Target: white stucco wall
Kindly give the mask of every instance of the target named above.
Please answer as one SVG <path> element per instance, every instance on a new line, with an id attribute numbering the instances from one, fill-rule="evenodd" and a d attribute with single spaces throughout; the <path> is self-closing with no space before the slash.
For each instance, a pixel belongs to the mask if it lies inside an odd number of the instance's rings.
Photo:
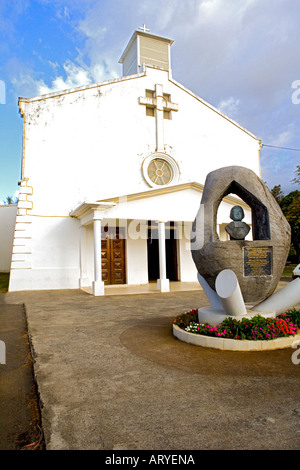
<path id="1" fill-rule="evenodd" d="M 164 91 L 171 94 L 171 100 L 179 105 L 179 112 L 172 112 L 172 120 L 164 120 L 164 133 L 165 151 L 178 162 L 180 170 L 179 182 L 196 181 L 203 184 L 208 172 L 221 166 L 234 165 L 247 166 L 259 174 L 259 161 L 258 156 L 259 142 L 227 119 L 204 104 L 191 93 L 169 80 L 168 72 L 147 68 L 147 73 L 106 83 L 101 85 L 59 95 L 52 95 L 20 103 L 26 116 L 25 131 L 25 152 L 24 175 L 29 178 L 29 183 L 34 189 L 32 197 L 33 213 L 40 215 L 68 215 L 71 209 L 84 200 L 98 200 L 150 189 L 142 175 L 141 166 L 144 159 L 155 150 L 156 143 L 155 130 L 155 117 L 146 116 L 145 106 L 139 104 L 139 97 L 145 96 L 145 89 L 154 89 L 156 83 L 162 84 Z"/>
<path id="2" fill-rule="evenodd" d="M 148 283 L 147 254 L 147 240 L 142 238 L 134 240 L 127 238 L 125 244 L 126 242 L 126 272 L 127 284 L 131 285 L 144 284 Z"/>
<path id="3" fill-rule="evenodd" d="M 1 205 L 0 208 L 0 272 L 9 272 L 10 268 L 12 253 L 13 242 L 15 223 L 16 218 L 17 206 L 13 204 L 9 204 L 5 205 Z"/>
<path id="4" fill-rule="evenodd" d="M 24 235 L 28 236 L 26 243 L 23 238 L 17 238 L 19 245 L 19 251 L 14 246 L 14 251 L 12 257 L 12 265 L 9 290 L 21 290 L 67 288 L 78 288 L 79 284 L 79 225 L 78 220 L 68 217 L 69 218 L 52 217 L 54 218 L 31 217 L 29 222 L 30 230 L 24 231 Z"/>
<path id="5" fill-rule="evenodd" d="M 169 78 L 168 72 L 148 67 L 145 73 L 68 91 L 20 101 L 21 110 L 24 116 L 24 140 L 22 174 L 15 239 L 22 248 L 13 248 L 10 290 L 49 288 L 77 288 L 79 283 L 80 262 L 79 257 L 79 221 L 69 217 L 70 212 L 82 202 L 108 199 L 114 197 L 147 191 L 151 189 L 143 176 L 142 162 L 156 150 L 156 130 L 155 117 L 146 116 L 145 106 L 139 103 L 139 97 L 145 97 L 146 89 L 154 90 L 156 84 L 162 85 L 164 93 L 170 94 L 172 102 L 178 104 L 178 112 L 172 112 L 172 119 L 163 121 L 164 130 L 163 135 L 165 153 L 174 159 L 179 167 L 178 185 L 193 182 L 204 184 L 207 172 L 223 166 L 234 165 L 246 166 L 259 174 L 259 140 L 217 112 L 188 90 Z M 166 187 L 166 192 L 154 197 L 133 199 L 127 206 L 119 204 L 105 215 L 109 218 L 155 220 L 194 221 L 202 195 L 193 189 L 169 193 Z M 132 283 L 145 283 L 147 273 L 145 243 L 127 240 L 127 282 Z M 183 253 L 183 241 L 180 245 L 181 280 L 188 280 L 191 267 L 191 257 Z M 93 276 L 92 227 L 87 230 L 88 277 Z M 218 223 L 228 222 L 228 211 L 223 217 L 221 209 Z"/>
<path id="6" fill-rule="evenodd" d="M 178 256 L 179 272 L 179 277 L 180 281 L 185 282 L 197 282 L 197 271 L 194 263 L 192 257 L 190 247 L 190 238 L 189 234 L 191 233 L 192 227 L 192 222 L 186 223 L 184 227 L 181 227 L 181 235 L 177 243 Z"/>

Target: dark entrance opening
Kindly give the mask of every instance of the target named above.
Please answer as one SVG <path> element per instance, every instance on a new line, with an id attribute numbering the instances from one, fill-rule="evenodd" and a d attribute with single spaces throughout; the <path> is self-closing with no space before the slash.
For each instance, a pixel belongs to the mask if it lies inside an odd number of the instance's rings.
<path id="1" fill-rule="evenodd" d="M 177 251 L 176 228 L 173 221 L 166 225 L 166 264 L 167 278 L 171 281 L 178 281 L 178 274 Z M 157 224 L 151 223 L 151 225 L 149 221 L 148 228 L 147 253 L 148 253 L 148 275 L 149 281 L 153 281 L 159 279 L 159 252 L 158 233 Z"/>

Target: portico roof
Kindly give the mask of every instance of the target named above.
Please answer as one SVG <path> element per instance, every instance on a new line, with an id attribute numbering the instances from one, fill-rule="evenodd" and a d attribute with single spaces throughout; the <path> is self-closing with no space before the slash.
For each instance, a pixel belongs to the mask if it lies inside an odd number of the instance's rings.
<path id="1" fill-rule="evenodd" d="M 96 201 L 90 202 L 85 201 L 79 205 L 73 210 L 70 212 L 70 216 L 81 219 L 81 220 L 86 219 L 86 222 L 90 222 L 98 218 L 102 219 L 104 212 L 116 206 L 116 203 L 112 202 L 100 202 Z"/>
<path id="2" fill-rule="evenodd" d="M 188 182 L 159 188 L 152 188 L 145 191 L 118 196 L 96 201 L 85 201 L 71 211 L 70 216 L 80 219 L 82 225 L 86 225 L 97 219 L 104 219 L 116 218 L 149 220 L 170 218 L 170 220 L 193 221 L 199 207 L 204 186 L 196 182 Z M 249 208 L 241 199 L 233 195 L 229 195 L 224 198 L 224 202 L 233 205 L 238 204 L 249 210 Z"/>
<path id="3" fill-rule="evenodd" d="M 120 196 L 122 195 L 100 200 L 104 203 L 108 203 L 111 202 L 118 203 L 118 202 L 126 199 L 128 202 L 131 201 L 146 198 L 157 196 L 164 194 L 182 191 L 189 189 L 192 189 L 201 193 L 203 192 L 204 186 L 203 184 L 196 182 L 187 182 L 183 183 L 170 186 L 163 186 L 160 188 L 152 188 L 145 191 L 138 192 Z M 238 203 L 244 207 L 248 208 L 247 204 L 243 201 L 237 196 L 231 195 L 227 195 L 224 199 L 226 202 L 234 204 Z"/>

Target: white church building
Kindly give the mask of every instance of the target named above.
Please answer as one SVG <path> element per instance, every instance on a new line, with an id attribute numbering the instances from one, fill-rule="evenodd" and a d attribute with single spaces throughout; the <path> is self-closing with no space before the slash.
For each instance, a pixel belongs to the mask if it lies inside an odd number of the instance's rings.
<path id="1" fill-rule="evenodd" d="M 165 292 L 170 288 L 169 281 L 197 282 L 197 275 L 190 251 L 190 231 L 201 201 L 203 187 L 207 173 L 220 167 L 238 165 L 249 168 L 260 176 L 260 152 L 261 140 L 172 78 L 170 51 L 173 40 L 136 29 L 120 59 L 123 69 L 122 77 L 95 84 L 31 98 L 19 98 L 19 109 L 24 122 L 23 139 L 22 172 L 12 251 L 9 291 L 91 287 L 94 295 L 105 295 L 107 285 L 137 285 L 155 282 L 158 291 Z M 230 209 L 239 199 L 230 194 L 221 202 L 218 213 L 218 232 L 220 239 L 226 239 L 225 225 L 229 222 Z M 244 202 L 245 221 L 251 225 L 251 212 Z"/>

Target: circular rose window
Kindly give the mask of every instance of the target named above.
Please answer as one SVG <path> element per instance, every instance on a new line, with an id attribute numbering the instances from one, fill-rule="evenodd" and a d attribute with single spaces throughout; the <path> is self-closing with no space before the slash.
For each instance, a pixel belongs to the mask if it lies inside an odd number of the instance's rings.
<path id="1" fill-rule="evenodd" d="M 152 187 L 157 187 L 171 184 L 177 182 L 179 175 L 179 170 L 177 165 L 173 159 L 167 155 L 163 154 L 153 154 L 144 160 L 142 169 L 144 177 L 148 183 Z"/>
<path id="2" fill-rule="evenodd" d="M 163 185 L 167 184 L 171 181 L 172 177 L 172 169 L 168 162 L 167 161 L 160 158 L 154 158 L 150 163 L 147 170 L 148 176 L 149 178 L 154 184 L 159 185 Z"/>

